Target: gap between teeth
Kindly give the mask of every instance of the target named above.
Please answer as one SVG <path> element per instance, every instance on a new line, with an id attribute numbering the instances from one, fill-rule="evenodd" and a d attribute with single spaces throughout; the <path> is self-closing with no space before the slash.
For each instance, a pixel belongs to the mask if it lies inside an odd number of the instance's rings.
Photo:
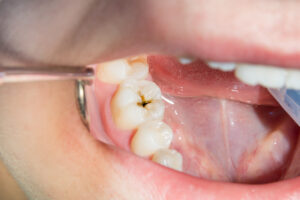
<path id="1" fill-rule="evenodd" d="M 163 121 L 165 107 L 162 98 L 160 89 L 154 82 L 145 80 L 149 74 L 149 68 L 145 57 L 134 57 L 130 58 L 117 60 L 100 64 L 97 67 L 97 78 L 102 82 L 114 84 L 119 84 L 118 88 L 113 97 L 111 103 L 112 118 L 116 126 L 122 130 L 135 130 L 130 146 L 133 153 L 146 158 L 151 158 L 152 161 L 176 170 L 182 171 L 183 160 L 181 154 L 175 150 L 169 149 L 173 138 L 173 130 Z"/>

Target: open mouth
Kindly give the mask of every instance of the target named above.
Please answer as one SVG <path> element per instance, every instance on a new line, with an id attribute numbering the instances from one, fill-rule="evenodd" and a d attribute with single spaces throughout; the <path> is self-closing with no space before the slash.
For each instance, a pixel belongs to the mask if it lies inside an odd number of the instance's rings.
<path id="1" fill-rule="evenodd" d="M 230 199 L 272 199 L 295 198 L 295 192 L 300 185 L 300 181 L 296 178 L 300 171 L 297 159 L 299 151 L 298 136 L 300 129 L 278 104 L 269 93 L 266 87 L 278 87 L 287 86 L 296 89 L 299 85 L 297 77 L 285 75 L 297 70 L 267 67 L 255 65 L 240 65 L 233 63 L 204 62 L 203 60 L 178 59 L 170 56 L 150 55 L 117 60 L 95 66 L 97 73 L 97 79 L 91 89 L 95 89 L 97 102 L 94 106 L 89 105 L 91 117 L 91 132 L 98 140 L 111 145 L 118 149 L 116 155 L 126 170 L 130 171 L 134 170 L 134 174 L 141 183 L 156 185 L 159 194 L 165 199 Z"/>

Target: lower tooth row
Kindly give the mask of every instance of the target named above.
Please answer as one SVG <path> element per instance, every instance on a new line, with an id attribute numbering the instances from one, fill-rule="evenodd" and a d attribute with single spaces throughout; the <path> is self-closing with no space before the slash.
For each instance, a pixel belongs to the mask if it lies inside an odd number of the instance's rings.
<path id="1" fill-rule="evenodd" d="M 133 57 L 135 58 L 124 59 L 100 64 L 97 69 L 97 76 L 100 81 L 108 83 L 120 84 L 112 99 L 111 104 L 112 117 L 116 126 L 122 130 L 137 130 L 131 140 L 131 148 L 132 152 L 139 156 L 151 158 L 151 160 L 167 167 L 181 171 L 182 169 L 183 160 L 181 154 L 175 150 L 169 149 L 173 138 L 173 131 L 166 123 L 162 122 L 165 108 L 162 98 L 160 89 L 153 81 L 144 80 L 148 75 L 148 66 L 144 57 Z"/>

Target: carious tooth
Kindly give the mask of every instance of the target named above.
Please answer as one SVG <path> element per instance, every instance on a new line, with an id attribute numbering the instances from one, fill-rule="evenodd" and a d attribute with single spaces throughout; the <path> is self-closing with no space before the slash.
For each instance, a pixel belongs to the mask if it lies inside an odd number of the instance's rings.
<path id="1" fill-rule="evenodd" d="M 233 71 L 236 67 L 236 63 L 226 62 L 207 62 L 208 66 L 213 69 L 217 69 L 225 72 Z"/>
<path id="2" fill-rule="evenodd" d="M 140 126 L 138 127 L 137 131 L 133 137 L 131 143 L 131 149 L 136 155 L 147 157 L 154 154 L 157 150 L 167 148 L 169 148 L 170 145 L 173 137 L 173 133 L 171 128 L 166 124 L 163 122 L 159 120 L 155 120 L 153 121 L 149 121 L 144 123 Z"/>
<path id="3" fill-rule="evenodd" d="M 196 60 L 195 58 L 184 56 L 180 56 L 182 57 L 178 57 L 178 61 L 183 65 L 185 65 L 190 64 Z"/>
<path id="4" fill-rule="evenodd" d="M 180 171 L 182 171 L 183 159 L 181 154 L 175 150 L 167 149 L 163 149 L 159 150 L 153 155 L 152 160 L 153 161 L 170 168 Z"/>
<path id="5" fill-rule="evenodd" d="M 300 71 L 298 70 L 291 70 L 288 72 L 286 84 L 286 88 L 298 90 L 300 90 Z"/>
<path id="6" fill-rule="evenodd" d="M 280 88 L 284 86 L 286 81 L 287 75 L 287 70 L 280 68 L 276 67 L 272 67 L 260 65 L 239 64 L 237 67 L 235 71 L 235 75 L 238 79 L 247 84 L 254 86 L 259 84 L 265 87 L 272 88 Z"/>
<path id="7" fill-rule="evenodd" d="M 123 130 L 129 130 L 137 128 L 141 124 L 146 121 L 155 120 L 157 119 L 162 120 L 164 113 L 164 104 L 161 98 L 161 92 L 159 87 L 153 82 L 145 80 L 138 80 L 130 79 L 126 80 L 120 84 L 118 89 L 112 99 L 111 104 L 112 117 L 117 127 Z"/>
<path id="8" fill-rule="evenodd" d="M 147 77 L 148 75 L 149 68 L 147 62 L 143 62 L 140 60 L 135 60 L 134 62 L 124 59 L 118 59 L 120 60 L 116 60 L 99 64 L 97 70 L 97 75 L 98 79 L 102 81 L 107 83 L 118 84 L 125 80 L 126 79 L 143 79 Z"/>

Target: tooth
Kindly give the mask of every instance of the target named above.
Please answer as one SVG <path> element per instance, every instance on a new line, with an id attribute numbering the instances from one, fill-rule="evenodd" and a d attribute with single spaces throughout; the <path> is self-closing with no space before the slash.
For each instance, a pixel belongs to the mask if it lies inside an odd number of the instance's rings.
<path id="1" fill-rule="evenodd" d="M 131 69 L 128 74 L 127 78 L 132 79 L 139 79 L 139 80 L 147 78 L 147 77 L 149 73 L 149 67 L 147 63 L 139 62 L 135 62 L 131 64 L 131 68 L 129 69 Z"/>
<path id="2" fill-rule="evenodd" d="M 213 69 L 217 69 L 225 72 L 232 71 L 236 68 L 236 63 L 224 62 L 207 62 L 208 66 Z"/>
<path id="3" fill-rule="evenodd" d="M 137 128 L 141 124 L 146 121 L 155 120 L 157 119 L 162 120 L 164 113 L 164 106 L 163 102 L 161 98 L 161 92 L 159 87 L 153 82 L 145 80 L 138 80 L 130 79 L 126 80 L 120 84 L 118 89 L 112 99 L 111 104 L 112 117 L 117 127 L 123 130 L 129 130 Z"/>
<path id="4" fill-rule="evenodd" d="M 180 171 L 182 171 L 183 159 L 181 154 L 175 150 L 166 149 L 163 149 L 159 150 L 153 155 L 152 160 L 153 161 L 170 168 Z"/>
<path id="5" fill-rule="evenodd" d="M 173 133 L 171 128 L 166 124 L 163 122 L 159 120 L 155 120 L 153 121 L 149 121 L 144 123 L 140 126 L 138 127 L 137 131 L 133 137 L 131 143 L 131 151 L 140 156 L 147 157 L 154 154 L 157 150 L 165 148 L 169 148 L 170 145 L 173 137 Z"/>
<path id="6" fill-rule="evenodd" d="M 286 88 L 298 90 L 300 90 L 300 71 L 296 70 L 290 70 L 288 74 L 286 84 Z"/>
<path id="7" fill-rule="evenodd" d="M 181 56 L 182 57 L 178 57 L 178 61 L 183 65 L 185 65 L 190 64 L 196 60 L 196 59 L 191 57 Z"/>
<path id="8" fill-rule="evenodd" d="M 97 75 L 98 79 L 102 81 L 107 83 L 118 84 L 125 80 L 126 79 L 143 79 L 147 77 L 148 75 L 148 65 L 146 62 L 142 62 L 138 61 L 132 62 L 129 63 L 129 61 L 125 59 L 118 59 L 120 60 L 116 60 L 99 64 L 97 70 Z"/>
<path id="9" fill-rule="evenodd" d="M 286 81 L 287 74 L 287 70 L 276 67 L 270 67 L 261 65 L 257 65 L 239 64 L 236 69 L 235 72 L 235 76 L 243 82 L 245 83 L 253 86 L 259 84 L 265 87 L 274 88 L 280 88 L 284 86 Z"/>

